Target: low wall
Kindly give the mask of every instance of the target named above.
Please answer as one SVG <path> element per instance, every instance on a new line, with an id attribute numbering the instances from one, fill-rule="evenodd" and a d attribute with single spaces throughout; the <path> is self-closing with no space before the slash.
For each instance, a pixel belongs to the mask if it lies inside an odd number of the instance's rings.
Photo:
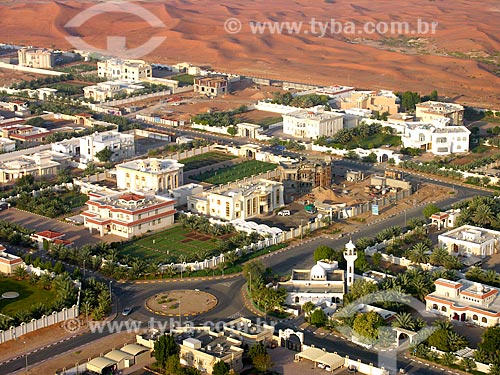
<path id="1" fill-rule="evenodd" d="M 195 123 L 192 123 L 191 126 L 192 129 L 196 129 L 205 131 L 224 135 L 229 136 L 229 135 L 228 131 L 229 127 L 221 126 L 222 127 L 204 125 Z"/>
<path id="2" fill-rule="evenodd" d="M 73 318 L 77 318 L 79 314 L 78 306 L 74 305 L 70 308 L 65 308 L 58 312 L 54 312 L 49 315 L 44 315 L 38 320 L 33 319 L 27 323 L 22 323 L 16 327 L 12 327 L 5 331 L 0 331 L 0 344 L 12 340 L 17 340 L 21 336 L 25 335 L 31 332 L 56 324 L 60 323 Z"/>
<path id="3" fill-rule="evenodd" d="M 103 102 L 104 105 L 113 106 L 119 106 L 125 104 L 133 103 L 134 102 L 152 98 L 171 95 L 171 91 L 169 90 L 164 90 L 164 91 L 146 94 L 134 96 L 129 98 L 114 100 Z"/>
<path id="4" fill-rule="evenodd" d="M 0 68 L 13 70 L 33 73 L 52 76 L 60 76 L 65 74 L 66 73 L 51 70 L 35 68 L 28 67 L 0 62 Z"/>
<path id="5" fill-rule="evenodd" d="M 263 111 L 271 112 L 281 114 L 287 114 L 301 109 L 301 108 L 290 106 L 272 103 L 264 101 L 260 101 L 255 105 L 255 109 Z"/>

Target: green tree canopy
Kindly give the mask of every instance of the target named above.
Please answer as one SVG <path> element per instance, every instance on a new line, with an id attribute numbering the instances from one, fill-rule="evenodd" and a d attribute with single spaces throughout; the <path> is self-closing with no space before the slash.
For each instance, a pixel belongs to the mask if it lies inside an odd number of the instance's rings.
<path id="1" fill-rule="evenodd" d="M 170 356 L 177 355 L 179 351 L 179 348 L 175 341 L 173 336 L 165 334 L 158 339 L 155 343 L 154 348 L 154 356 L 158 363 L 162 368 L 166 368 L 167 361 Z"/>
<path id="2" fill-rule="evenodd" d="M 353 330 L 358 334 L 363 337 L 374 340 L 378 338 L 378 328 L 384 325 L 384 320 L 377 312 L 371 311 L 363 314 L 358 314 L 354 320 L 353 326 Z"/>
<path id="3" fill-rule="evenodd" d="M 230 368 L 228 364 L 223 361 L 218 361 L 213 367 L 212 375 L 228 375 L 230 372 Z"/>
<path id="4" fill-rule="evenodd" d="M 441 210 L 438 206 L 432 203 L 425 206 L 422 212 L 425 217 L 428 218 L 434 214 L 440 212 Z"/>
<path id="5" fill-rule="evenodd" d="M 314 254 L 314 261 L 316 262 L 320 260 L 326 259 L 330 259 L 334 253 L 334 249 L 324 245 L 322 245 L 315 249 Z"/>
<path id="6" fill-rule="evenodd" d="M 113 154 L 112 150 L 110 150 L 107 146 L 102 150 L 100 151 L 95 154 L 96 158 L 101 162 L 108 162 L 110 161 Z"/>

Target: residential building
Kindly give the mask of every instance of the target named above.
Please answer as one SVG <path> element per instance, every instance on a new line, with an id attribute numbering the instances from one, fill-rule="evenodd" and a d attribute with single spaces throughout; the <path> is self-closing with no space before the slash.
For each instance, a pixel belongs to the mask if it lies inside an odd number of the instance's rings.
<path id="1" fill-rule="evenodd" d="M 324 87 L 316 89 L 315 92 L 318 95 L 326 95 L 331 99 L 338 100 L 344 97 L 350 96 L 355 90 L 355 87 L 334 85 L 335 86 Z"/>
<path id="2" fill-rule="evenodd" d="M 55 67 L 55 61 L 53 52 L 46 49 L 34 48 L 21 48 L 18 52 L 19 66 L 26 66 L 35 68 L 48 69 Z"/>
<path id="3" fill-rule="evenodd" d="M 185 184 L 176 188 L 170 189 L 168 191 L 168 195 L 176 201 L 175 207 L 178 207 L 187 205 L 187 198 L 193 195 L 203 193 L 203 186 L 199 184 L 189 183 L 190 184 Z"/>
<path id="4" fill-rule="evenodd" d="M 401 136 L 403 147 L 417 148 L 438 155 L 446 155 L 454 153 L 462 153 L 469 152 L 469 145 L 470 131 L 464 126 L 448 126 L 450 119 L 444 119 L 440 120 L 434 120 L 430 123 L 416 122 L 411 122 L 407 123 L 404 132 Z"/>
<path id="5" fill-rule="evenodd" d="M 53 152 L 57 152 L 57 153 L 69 155 L 72 157 L 78 157 L 80 154 L 80 139 L 78 138 L 69 138 L 71 139 L 67 139 L 57 142 L 51 144 L 51 148 Z"/>
<path id="6" fill-rule="evenodd" d="M 33 175 L 34 177 L 49 176 L 56 175 L 58 170 L 64 166 L 69 162 L 70 156 L 55 153 L 48 150 L 43 150 L 30 153 L 29 150 L 23 150 L 24 154 L 17 152 L 0 155 L 0 183 L 6 183 L 11 182 L 26 175 Z"/>
<path id="7" fill-rule="evenodd" d="M 109 99 L 112 99 L 121 94 L 130 94 L 134 92 L 145 88 L 143 86 L 129 83 L 125 82 L 115 81 L 108 81 L 106 82 L 102 82 L 95 85 L 89 86 L 83 88 L 85 98 L 94 100 L 96 102 L 103 102 Z"/>
<path id="8" fill-rule="evenodd" d="M 8 138 L 2 138 L 4 137 L 0 138 L 0 153 L 6 153 L 14 151 L 16 147 L 16 143 L 15 141 Z"/>
<path id="9" fill-rule="evenodd" d="M 6 252 L 6 248 L 2 245 L 0 245 L 0 273 L 9 275 L 14 273 L 16 268 L 26 266 L 22 258 L 18 256 Z"/>
<path id="10" fill-rule="evenodd" d="M 343 118 L 342 114 L 331 112 L 319 111 L 315 112 L 306 110 L 299 110 L 287 114 L 283 114 L 283 133 L 296 137 L 308 139 L 317 139 L 323 136 L 328 137 L 332 136 L 340 130 L 343 129 Z"/>
<path id="11" fill-rule="evenodd" d="M 99 77 L 115 80 L 126 80 L 135 82 L 152 77 L 152 69 L 151 65 L 142 60 L 130 60 L 110 59 L 108 60 L 97 63 Z"/>
<path id="12" fill-rule="evenodd" d="M 382 90 L 378 92 L 374 91 L 365 91 L 353 92 L 350 96 L 341 98 L 339 102 L 340 104 L 340 108 L 344 110 L 355 109 L 365 109 L 380 113 L 378 114 L 388 113 L 392 115 L 398 113 L 400 108 L 399 99 L 392 91 Z"/>
<path id="13" fill-rule="evenodd" d="M 194 79 L 194 92 L 197 93 L 212 97 L 215 97 L 219 95 L 223 95 L 228 93 L 230 88 L 228 79 L 223 76 L 212 76 L 210 77 L 199 77 Z"/>
<path id="14" fill-rule="evenodd" d="M 196 368 L 203 373 L 212 374 L 214 365 L 218 362 L 222 361 L 228 364 L 231 370 L 237 373 L 243 368 L 242 356 L 244 351 L 241 347 L 243 343 L 238 339 L 225 336 L 223 332 L 215 332 L 211 331 L 210 327 L 205 326 L 201 327 L 186 327 L 173 329 L 172 333 L 175 337 L 176 341 L 179 345 L 180 350 L 179 354 L 180 358 L 180 363 L 185 366 Z"/>
<path id="15" fill-rule="evenodd" d="M 425 297 L 426 303 L 426 310 L 445 316 L 451 320 L 471 322 L 483 327 L 489 327 L 494 326 L 500 323 L 500 304 L 499 289 L 483 284 L 463 279 L 455 281 L 439 278 L 434 283 L 437 290 Z"/>
<path id="16" fill-rule="evenodd" d="M 106 148 L 112 151 L 111 161 L 117 161 L 133 157 L 135 152 L 135 142 L 133 134 L 126 134 L 115 131 L 105 131 L 107 132 L 98 133 L 80 138 L 80 162 L 84 164 L 93 161 L 98 161 L 96 154 Z"/>
<path id="17" fill-rule="evenodd" d="M 461 105 L 453 103 L 448 103 L 432 101 L 427 101 L 416 105 L 415 115 L 417 119 L 423 122 L 429 122 L 434 120 L 438 120 L 446 118 L 450 119 L 449 125 L 456 126 L 464 125 L 463 124 L 464 107 Z"/>
<path id="18" fill-rule="evenodd" d="M 191 196 L 187 198 L 188 210 L 194 213 L 208 215 L 212 217 L 230 221 L 237 219 L 245 219 L 272 212 L 277 208 L 284 205 L 283 193 L 284 189 L 282 183 L 263 179 L 246 185 L 232 185 L 235 187 L 223 187 Z"/>
<path id="19" fill-rule="evenodd" d="M 92 193 L 89 194 L 90 200 L 86 203 L 88 207 L 86 211 L 82 213 L 84 220 L 84 226 L 89 228 L 90 232 L 97 230 L 102 237 L 106 234 L 113 234 L 125 238 L 130 238 L 141 235 L 147 232 L 165 228 L 173 224 L 175 211 L 174 206 L 175 201 L 171 199 L 153 195 L 142 195 L 131 193 L 122 193 L 106 196 Z"/>
<path id="20" fill-rule="evenodd" d="M 316 305 L 325 304 L 329 306 L 335 305 L 341 303 L 345 292 L 345 278 L 344 271 L 338 269 L 338 263 L 330 261 L 323 260 L 318 262 L 310 270 L 300 269 L 294 269 L 289 281 L 279 283 L 278 287 L 286 288 L 287 294 L 286 304 L 291 305 L 302 305 L 306 302 L 311 302 Z"/>
<path id="21" fill-rule="evenodd" d="M 46 142 L 49 135 L 53 134 L 53 132 L 44 128 L 37 127 L 28 125 L 14 124 L 16 125 L 5 126 L 1 129 L 3 137 L 16 141 L 21 144 L 34 144 L 39 143 Z"/>
<path id="22" fill-rule="evenodd" d="M 438 240 L 439 246 L 446 248 L 451 255 L 468 257 L 472 256 L 481 257 L 483 258 L 498 253 L 500 250 L 500 231 L 497 231 L 469 225 L 463 225 L 463 226 L 453 229 L 438 236 Z"/>
<path id="23" fill-rule="evenodd" d="M 311 192 L 315 187 L 323 187 L 327 188 L 331 187 L 332 179 L 332 166 L 331 162 L 309 162 L 299 161 L 301 162 L 284 163 L 280 163 L 278 170 L 280 172 L 279 179 L 284 185 L 285 202 L 291 202 L 298 197 Z"/>
<path id="24" fill-rule="evenodd" d="M 184 165 L 173 159 L 165 159 L 150 158 L 146 159 L 134 160 L 116 166 L 117 184 L 117 189 L 124 189 L 139 192 L 144 191 L 151 191 L 157 194 L 165 193 L 171 189 L 175 189 L 183 184 L 183 169 Z"/>
<path id="25" fill-rule="evenodd" d="M 265 345 L 273 341 L 274 327 L 262 322 L 254 323 L 249 319 L 240 317 L 224 324 L 223 329 L 226 335 L 237 339 L 245 344 L 252 346 L 256 344 L 261 344 Z"/>

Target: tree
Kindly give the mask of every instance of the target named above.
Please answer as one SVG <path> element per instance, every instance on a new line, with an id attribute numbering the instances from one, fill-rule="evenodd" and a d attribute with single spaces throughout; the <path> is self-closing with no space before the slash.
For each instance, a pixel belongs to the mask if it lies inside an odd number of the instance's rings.
<path id="1" fill-rule="evenodd" d="M 377 284 L 373 283 L 374 282 L 358 279 L 360 280 L 355 280 L 349 291 L 344 297 L 345 302 L 349 303 L 354 301 L 358 299 L 363 296 L 376 292 L 378 288 Z"/>
<path id="2" fill-rule="evenodd" d="M 371 311 L 363 314 L 358 314 L 354 320 L 353 326 L 353 330 L 359 335 L 365 338 L 371 339 L 373 340 L 378 338 L 378 328 L 384 325 L 384 320 L 377 312 Z"/>
<path id="3" fill-rule="evenodd" d="M 165 334 L 158 339 L 155 343 L 154 348 L 154 356 L 158 363 L 162 368 L 166 368 L 167 361 L 168 357 L 178 354 L 179 348 L 175 341 L 173 336 Z"/>
<path id="4" fill-rule="evenodd" d="M 465 357 L 460 361 L 460 365 L 465 368 L 466 372 L 469 372 L 475 370 L 477 366 L 473 358 L 469 358 Z"/>
<path id="5" fill-rule="evenodd" d="M 302 306 L 302 309 L 307 317 L 308 317 L 315 308 L 316 307 L 314 303 L 310 301 L 306 301 Z"/>
<path id="6" fill-rule="evenodd" d="M 112 150 L 111 150 L 106 146 L 104 149 L 96 153 L 95 156 L 100 162 L 108 162 L 110 161 L 113 154 Z"/>
<path id="7" fill-rule="evenodd" d="M 315 249 L 314 254 L 314 261 L 316 262 L 320 260 L 329 259 L 330 259 L 334 252 L 334 249 L 324 245 L 322 245 Z"/>
<path id="8" fill-rule="evenodd" d="M 382 258 L 382 254 L 378 252 L 377 252 L 372 255 L 372 262 L 375 267 L 379 267 L 381 263 Z"/>
<path id="9" fill-rule="evenodd" d="M 409 330 L 415 330 L 415 323 L 410 313 L 400 313 L 396 315 L 395 319 L 392 323 L 392 327 L 397 327 Z"/>
<path id="10" fill-rule="evenodd" d="M 437 329 L 431 334 L 427 340 L 428 345 L 436 347 L 439 350 L 447 352 L 452 350 L 451 349 L 449 343 L 449 331 L 444 329 Z"/>
<path id="11" fill-rule="evenodd" d="M 227 130 L 228 134 L 232 135 L 230 136 L 235 136 L 237 133 L 237 128 L 234 126 L 229 126 Z"/>
<path id="12" fill-rule="evenodd" d="M 259 343 L 252 346 L 249 351 L 248 355 L 252 360 L 258 355 L 267 354 L 267 352 L 263 344 Z"/>
<path id="13" fill-rule="evenodd" d="M 487 328 L 482 335 L 481 341 L 478 345 L 477 359 L 484 363 L 492 363 L 500 365 L 500 326 Z"/>
<path id="14" fill-rule="evenodd" d="M 455 354 L 450 352 L 447 352 L 443 354 L 441 358 L 442 363 L 446 366 L 449 366 L 454 365 L 457 359 Z"/>
<path id="15" fill-rule="evenodd" d="M 405 91 L 401 96 L 401 104 L 405 111 L 410 111 L 410 112 L 415 110 L 416 104 L 420 103 L 420 96 L 417 92 Z"/>
<path id="16" fill-rule="evenodd" d="M 439 207 L 432 203 L 427 205 L 426 206 L 422 212 L 425 217 L 428 218 L 434 214 L 440 212 L 441 210 Z"/>
<path id="17" fill-rule="evenodd" d="M 414 263 L 426 263 L 429 261 L 429 257 L 426 253 L 430 250 L 429 249 L 426 244 L 419 242 L 413 246 L 409 253 L 409 259 Z"/>
<path id="18" fill-rule="evenodd" d="M 229 375 L 230 373 L 230 368 L 228 364 L 223 361 L 218 361 L 213 367 L 212 375 Z"/>
<path id="19" fill-rule="evenodd" d="M 265 372 L 274 365 L 273 364 L 273 363 L 270 355 L 266 353 L 267 354 L 260 354 L 254 357 L 252 361 L 252 362 L 254 366 L 258 371 Z"/>
<path id="20" fill-rule="evenodd" d="M 310 316 L 309 322 L 314 325 L 318 327 L 321 327 L 325 325 L 327 321 L 327 318 L 325 314 L 321 308 L 317 308 L 319 309 L 314 310 Z"/>

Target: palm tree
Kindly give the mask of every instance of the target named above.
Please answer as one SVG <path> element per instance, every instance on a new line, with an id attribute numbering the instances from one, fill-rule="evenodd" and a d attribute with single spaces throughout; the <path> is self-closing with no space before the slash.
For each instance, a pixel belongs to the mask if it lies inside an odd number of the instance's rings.
<path id="1" fill-rule="evenodd" d="M 484 272 L 481 268 L 477 267 L 471 267 L 466 273 L 466 278 L 473 281 L 478 281 L 482 280 L 484 276 Z"/>
<path id="2" fill-rule="evenodd" d="M 472 216 L 472 220 L 473 220 L 475 224 L 482 227 L 492 223 L 495 221 L 495 215 L 490 206 L 489 206 L 485 204 L 479 204 L 474 211 L 474 215 Z"/>
<path id="3" fill-rule="evenodd" d="M 437 330 L 443 330 L 452 332 L 453 326 L 450 322 L 449 320 L 437 320 L 433 322 L 433 326 L 435 326 Z"/>
<path id="4" fill-rule="evenodd" d="M 457 359 L 455 354 L 453 353 L 447 352 L 443 354 L 441 358 L 442 363 L 446 366 L 450 366 L 454 364 L 455 363 Z"/>
<path id="5" fill-rule="evenodd" d="M 429 250 L 428 246 L 423 243 L 420 242 L 413 246 L 409 253 L 409 259 L 414 263 L 427 263 L 429 260 L 429 255 L 428 257 L 427 253 Z"/>
<path id="6" fill-rule="evenodd" d="M 451 350 L 455 352 L 464 348 L 468 346 L 469 344 L 467 340 L 464 336 L 460 335 L 453 331 L 449 332 L 448 333 L 448 342 Z"/>
<path id="7" fill-rule="evenodd" d="M 232 267 L 238 258 L 238 256 L 235 251 L 231 251 L 224 254 L 224 256 L 225 262 L 229 264 Z"/>
<path id="8" fill-rule="evenodd" d="M 17 280 L 22 280 L 26 278 L 28 276 L 28 272 L 26 270 L 23 266 L 19 266 L 15 268 L 14 273 L 15 278 L 19 279 Z"/>
<path id="9" fill-rule="evenodd" d="M 473 358 L 462 358 L 461 362 L 460 360 L 460 364 L 463 368 L 464 367 L 466 372 L 471 372 L 471 371 L 476 369 L 477 366 Z"/>
<path id="10" fill-rule="evenodd" d="M 486 284 L 492 285 L 498 283 L 499 277 L 499 276 L 494 269 L 488 269 L 483 275 L 483 279 Z"/>
<path id="11" fill-rule="evenodd" d="M 430 263 L 435 266 L 439 266 L 444 265 L 444 263 L 448 258 L 450 256 L 447 250 L 443 247 L 436 247 L 433 251 L 429 258 Z"/>
<path id="12" fill-rule="evenodd" d="M 392 323 L 392 327 L 397 327 L 413 331 L 415 330 L 415 323 L 410 313 L 402 312 L 404 313 L 398 313 L 395 318 L 395 319 Z"/>

